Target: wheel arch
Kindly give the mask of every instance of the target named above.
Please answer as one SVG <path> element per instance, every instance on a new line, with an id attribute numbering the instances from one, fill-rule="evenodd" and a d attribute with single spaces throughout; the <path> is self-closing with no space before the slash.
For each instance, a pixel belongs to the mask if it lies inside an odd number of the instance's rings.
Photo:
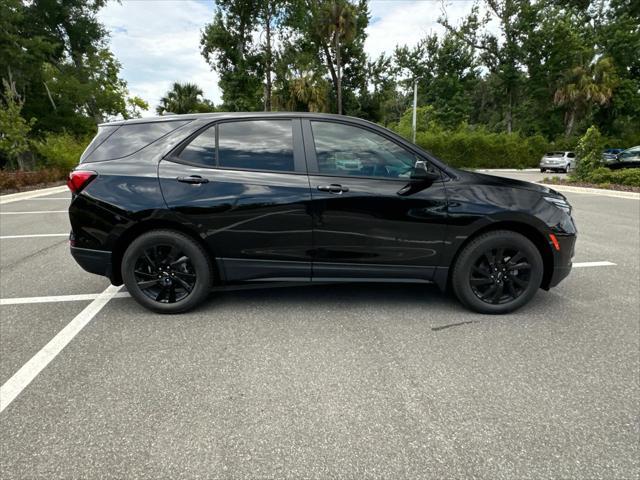
<path id="1" fill-rule="evenodd" d="M 447 271 L 447 277 L 443 285 L 446 289 L 450 289 L 451 285 L 451 275 L 453 267 L 463 249 L 472 241 L 479 236 L 492 231 L 503 230 L 513 231 L 521 234 L 530 240 L 536 247 L 540 253 L 543 261 L 543 277 L 540 287 L 548 291 L 553 272 L 554 264 L 554 259 L 550 244 L 546 239 L 543 233 L 533 226 L 522 222 L 514 221 L 499 221 L 484 226 L 480 228 L 467 237 L 458 247 L 450 262 L 450 266 Z"/>
<path id="2" fill-rule="evenodd" d="M 112 269 L 110 278 L 113 285 L 121 285 L 123 282 L 121 270 L 121 264 L 124 253 L 129 244 L 136 238 L 145 233 L 152 230 L 174 230 L 186 235 L 199 244 L 209 256 L 210 263 L 214 274 L 214 281 L 220 278 L 217 263 L 216 265 L 215 257 L 198 233 L 178 222 L 160 219 L 148 219 L 135 224 L 120 234 L 113 246 L 111 258 Z"/>

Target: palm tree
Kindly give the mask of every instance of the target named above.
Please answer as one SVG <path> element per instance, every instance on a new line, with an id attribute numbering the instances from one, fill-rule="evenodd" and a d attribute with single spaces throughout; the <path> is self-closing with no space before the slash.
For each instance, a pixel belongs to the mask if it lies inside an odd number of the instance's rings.
<path id="1" fill-rule="evenodd" d="M 320 78 L 315 78 L 313 74 L 306 73 L 292 80 L 290 89 L 292 98 L 306 105 L 309 112 L 323 112 L 327 111 L 328 85 L 324 79 Z"/>
<path id="2" fill-rule="evenodd" d="M 156 110 L 158 114 L 169 113 L 181 114 L 198 112 L 201 105 L 204 101 L 202 97 L 203 93 L 202 89 L 194 83 L 183 83 L 175 82 L 172 87 L 165 96 L 160 99 L 160 103 Z"/>
<path id="3" fill-rule="evenodd" d="M 567 71 L 563 76 L 560 86 L 556 89 L 554 97 L 554 104 L 567 107 L 565 115 L 565 137 L 571 136 L 576 121 L 585 116 L 594 104 L 605 105 L 609 102 L 613 95 L 613 91 L 617 84 L 614 65 L 612 59 L 608 57 L 604 57 L 588 65 L 578 65 Z"/>
<path id="4" fill-rule="evenodd" d="M 338 114 L 342 114 L 342 78 L 341 49 L 344 44 L 352 40 L 356 34 L 357 26 L 356 16 L 352 5 L 346 0 L 328 0 L 320 7 L 319 24 L 319 31 L 320 35 L 329 41 L 334 51 L 336 70 L 335 75 L 337 103 L 337 110 Z"/>

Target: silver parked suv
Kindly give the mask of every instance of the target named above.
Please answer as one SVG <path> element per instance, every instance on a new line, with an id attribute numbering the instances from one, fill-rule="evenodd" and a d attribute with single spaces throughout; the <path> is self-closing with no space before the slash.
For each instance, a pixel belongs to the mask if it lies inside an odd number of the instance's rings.
<path id="1" fill-rule="evenodd" d="M 576 157 L 574 152 L 570 151 L 555 151 L 546 153 L 542 158 L 540 164 L 540 170 L 543 174 L 546 170 L 559 172 L 560 171 L 566 173 L 570 170 L 575 167 Z"/>

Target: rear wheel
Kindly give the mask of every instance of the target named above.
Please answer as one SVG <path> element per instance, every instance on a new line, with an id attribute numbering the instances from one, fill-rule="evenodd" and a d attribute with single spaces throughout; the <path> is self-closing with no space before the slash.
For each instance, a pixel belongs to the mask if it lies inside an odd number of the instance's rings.
<path id="1" fill-rule="evenodd" d="M 452 285 L 457 298 L 467 307 L 477 312 L 489 314 L 499 314 L 511 312 L 526 304 L 535 294 L 540 286 L 543 275 L 543 262 L 539 251 L 531 241 L 521 234 L 511 231 L 502 230 L 486 233 L 471 241 L 460 254 L 454 266 L 452 277 Z"/>
<path id="2" fill-rule="evenodd" d="M 122 260 L 121 268 L 123 280 L 129 292 L 136 301 L 148 309 L 161 313 L 180 313 L 195 307 L 207 297 L 211 289 L 212 269 L 208 256 L 199 244 L 189 237 L 179 232 L 170 230 L 154 230 L 137 237 L 127 249 Z"/>
<path id="3" fill-rule="evenodd" d="M 540 172 L 543 173 L 547 172 L 546 171 L 546 169 L 542 168 L 540 168 Z"/>

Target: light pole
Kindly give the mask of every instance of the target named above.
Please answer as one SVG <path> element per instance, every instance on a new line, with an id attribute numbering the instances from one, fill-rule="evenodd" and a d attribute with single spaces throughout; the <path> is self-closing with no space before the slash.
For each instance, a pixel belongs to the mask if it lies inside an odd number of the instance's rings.
<path id="1" fill-rule="evenodd" d="M 415 145 L 416 139 L 416 130 L 417 102 L 417 89 L 418 81 L 419 77 L 415 77 L 414 80 L 414 90 L 413 105 L 412 128 L 412 140 Z"/>

